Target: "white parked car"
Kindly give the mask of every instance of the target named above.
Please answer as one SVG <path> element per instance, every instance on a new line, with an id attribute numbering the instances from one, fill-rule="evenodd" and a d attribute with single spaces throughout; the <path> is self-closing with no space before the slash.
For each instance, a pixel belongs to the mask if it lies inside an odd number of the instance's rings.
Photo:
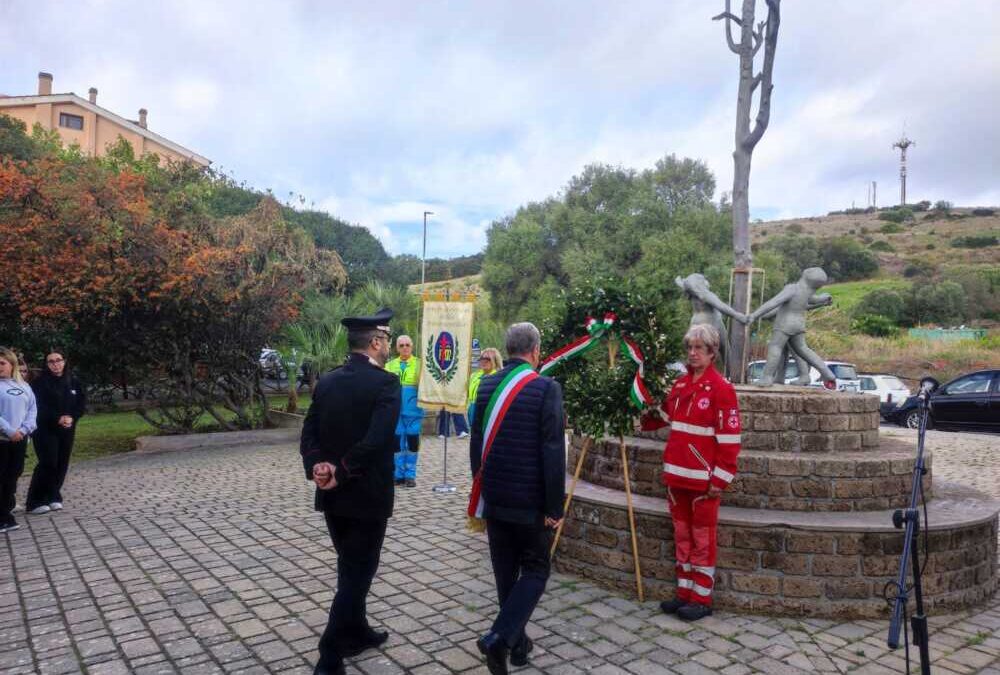
<path id="1" fill-rule="evenodd" d="M 912 394 L 907 387 L 897 376 L 881 374 L 863 374 L 859 376 L 861 392 L 878 396 L 881 404 L 890 404 L 894 407 L 898 406 Z"/>
<path id="2" fill-rule="evenodd" d="M 287 374 L 286 365 L 283 361 L 281 354 L 276 350 L 266 347 L 261 350 L 259 358 L 259 363 L 263 374 L 265 378 L 275 380 L 282 380 L 287 378 Z"/>
<path id="3" fill-rule="evenodd" d="M 860 390 L 860 383 L 854 364 L 844 362 L 828 361 L 826 363 L 836 377 L 836 387 L 838 391 L 849 391 L 856 392 Z M 747 373 L 747 382 L 754 383 L 762 376 L 766 361 L 753 361 L 748 364 Z M 785 382 L 790 383 L 798 377 L 798 368 L 795 360 L 789 360 L 786 365 L 785 374 Z M 810 368 L 810 386 L 823 387 L 819 372 L 814 368 Z"/>

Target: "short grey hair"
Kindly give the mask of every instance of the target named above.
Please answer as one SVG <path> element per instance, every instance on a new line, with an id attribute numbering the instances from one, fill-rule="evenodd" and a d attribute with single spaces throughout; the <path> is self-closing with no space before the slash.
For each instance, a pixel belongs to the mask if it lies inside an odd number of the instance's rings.
<path id="1" fill-rule="evenodd" d="M 530 354 L 535 348 L 540 345 L 540 333 L 537 327 L 533 324 L 529 322 L 520 322 L 512 325 L 507 329 L 505 342 L 506 350 L 509 356 Z"/>
<path id="2" fill-rule="evenodd" d="M 688 348 L 691 342 L 695 340 L 699 341 L 707 347 L 713 355 L 719 354 L 720 338 L 719 333 L 715 327 L 709 324 L 693 324 L 685 334 L 683 340 L 684 347 Z"/>
<path id="3" fill-rule="evenodd" d="M 409 335 L 405 334 L 401 334 L 397 336 L 396 340 L 396 344 L 397 348 L 398 348 L 400 340 L 404 339 L 404 338 L 408 340 L 410 342 L 410 346 L 413 346 L 413 340 Z"/>

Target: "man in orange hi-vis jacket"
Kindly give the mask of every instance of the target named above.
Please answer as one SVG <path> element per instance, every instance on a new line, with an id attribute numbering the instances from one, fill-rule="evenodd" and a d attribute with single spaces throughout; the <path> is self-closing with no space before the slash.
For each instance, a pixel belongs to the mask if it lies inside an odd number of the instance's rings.
<path id="1" fill-rule="evenodd" d="M 676 381 L 663 404 L 642 417 L 642 428 L 649 431 L 670 424 L 670 434 L 664 451 L 662 481 L 667 486 L 668 507 L 673 521 L 676 557 L 677 593 L 675 598 L 660 603 L 663 611 L 688 621 L 694 621 L 711 614 L 717 547 L 716 535 L 721 494 L 735 478 L 740 444 L 741 422 L 734 386 L 714 368 L 713 362 L 719 350 L 720 336 L 715 328 L 707 324 L 697 324 L 690 327 L 684 338 L 688 372 Z"/>

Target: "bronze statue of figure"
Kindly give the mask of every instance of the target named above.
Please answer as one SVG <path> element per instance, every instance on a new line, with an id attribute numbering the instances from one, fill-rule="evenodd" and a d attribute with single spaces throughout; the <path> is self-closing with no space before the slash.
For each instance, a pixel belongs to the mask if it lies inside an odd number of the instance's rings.
<path id="1" fill-rule="evenodd" d="M 836 377 L 822 359 L 805 344 L 805 318 L 808 310 L 831 304 L 833 300 L 829 294 L 817 294 L 816 290 L 827 282 L 827 275 L 821 268 L 813 267 L 803 271 L 801 277 L 797 282 L 786 285 L 778 294 L 763 304 L 748 317 L 738 319 L 747 323 L 775 314 L 772 338 L 769 343 L 767 359 L 763 374 L 757 384 L 764 386 L 783 382 L 788 352 L 796 355 L 818 370 L 824 383 L 834 382 Z M 809 368 L 796 358 L 799 368 L 799 376 L 795 384 L 809 384 Z"/>
<path id="2" fill-rule="evenodd" d="M 689 325 L 702 324 L 709 324 L 717 330 L 721 338 L 719 352 L 720 361 L 725 364 L 728 351 L 727 333 L 723 320 L 723 313 L 746 324 L 746 317 L 721 300 L 715 293 L 710 290 L 710 285 L 705 276 L 699 273 L 695 273 L 683 278 L 677 276 L 674 281 L 683 291 L 691 303 L 692 315 Z"/>

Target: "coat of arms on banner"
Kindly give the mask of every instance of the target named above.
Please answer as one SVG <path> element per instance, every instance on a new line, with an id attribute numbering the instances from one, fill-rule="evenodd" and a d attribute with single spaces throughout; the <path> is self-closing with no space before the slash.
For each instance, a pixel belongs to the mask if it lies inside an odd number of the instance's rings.
<path id="1" fill-rule="evenodd" d="M 418 394 L 419 405 L 426 409 L 461 413 L 466 412 L 469 374 L 471 370 L 472 340 L 472 329 L 474 318 L 474 303 L 469 301 L 438 301 L 424 300 L 420 343 L 423 347 L 423 362 Z"/>
<path id="2" fill-rule="evenodd" d="M 428 340 L 425 354 L 426 358 L 427 370 L 433 379 L 438 382 L 450 382 L 458 371 L 459 361 L 459 346 L 454 336 L 449 331 L 443 331 L 436 335 L 432 334 Z"/>

